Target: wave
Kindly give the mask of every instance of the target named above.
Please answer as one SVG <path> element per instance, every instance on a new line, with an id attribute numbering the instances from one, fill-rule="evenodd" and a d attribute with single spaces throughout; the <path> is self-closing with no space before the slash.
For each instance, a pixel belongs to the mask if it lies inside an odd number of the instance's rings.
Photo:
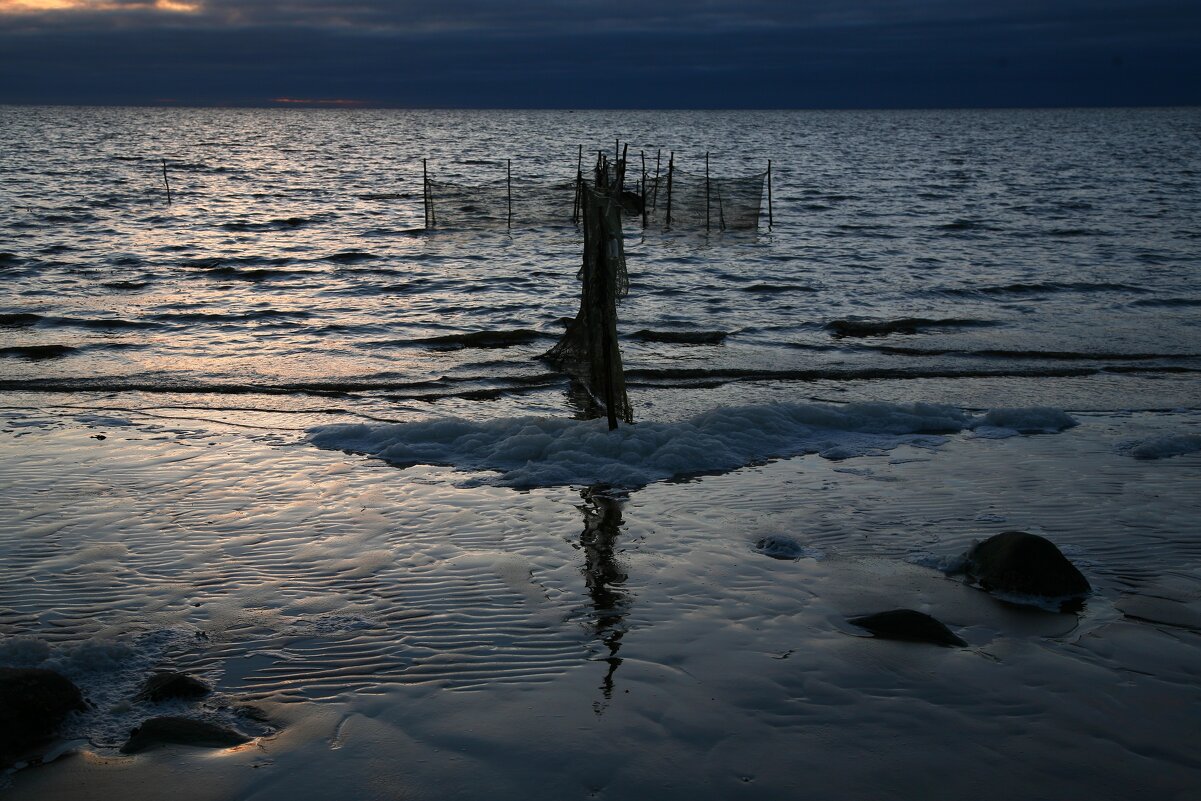
<path id="1" fill-rule="evenodd" d="M 815 292 L 820 291 L 816 288 L 811 286 L 798 284 L 782 284 L 756 283 L 751 285 L 739 288 L 742 292 L 755 293 L 774 294 L 792 292 Z"/>
<path id="2" fill-rule="evenodd" d="M 950 232 L 975 231 L 991 231 L 1002 230 L 997 227 L 987 222 L 979 220 L 963 219 L 957 219 L 950 222 L 942 224 L 936 227 L 942 230 Z"/>
<path id="3" fill-rule="evenodd" d="M 717 408 L 681 422 L 645 422 L 608 432 L 606 422 L 530 417 L 507 418 L 481 422 L 446 417 L 410 423 L 376 425 L 360 424 L 323 426 L 309 430 L 309 440 L 318 447 L 367 454 L 400 466 L 423 464 L 448 465 L 465 471 L 496 471 L 493 483 L 519 488 L 566 485 L 642 486 L 653 482 L 704 473 L 725 472 L 772 459 L 814 453 L 835 460 L 885 452 L 903 444 L 934 448 L 946 441 L 946 435 L 974 429 L 1053 432 L 1076 424 L 1061 410 L 1043 408 L 996 410 L 978 418 L 953 407 L 924 404 L 863 403 L 840 406 L 797 404 L 776 404 Z"/>
<path id="4" fill-rule="evenodd" d="M 245 269 L 228 266 L 217 266 L 206 269 L 206 276 L 221 278 L 229 278 L 254 282 L 296 276 L 312 276 L 314 271 L 300 270 L 293 270 L 274 268 L 257 268 Z"/>
<path id="5" fill-rule="evenodd" d="M 324 256 L 321 260 L 345 264 L 380 258 L 373 253 L 362 251 L 344 251 Z"/>
<path id="6" fill-rule="evenodd" d="M 531 343 L 548 335 L 529 329 L 516 329 L 514 330 L 491 330 L 467 333 L 452 334 L 409 340 L 410 344 L 429 346 L 435 349 L 446 350 L 470 348 L 506 348 Z"/>
<path id="7" fill-rule="evenodd" d="M 221 224 L 219 227 L 226 231 L 237 232 L 256 232 L 292 230 L 312 224 L 327 221 L 331 215 L 315 215 L 311 217 L 293 217 L 274 219 L 261 222 L 253 222 L 242 220 Z"/>
<path id="8" fill-rule="evenodd" d="M 886 336 L 892 334 L 914 334 L 933 329 L 976 327 L 985 327 L 995 325 L 993 321 L 974 319 L 946 318 L 939 319 L 910 317 L 889 320 L 867 319 L 839 319 L 828 322 L 824 327 L 835 337 L 853 337 Z"/>
<path id="9" fill-rule="evenodd" d="M 137 281 L 121 280 L 121 281 L 102 282 L 102 286 L 109 289 L 127 291 L 134 291 L 144 289 L 150 285 L 150 281 Z"/>
<path id="10" fill-rule="evenodd" d="M 1199 353 L 1137 353 L 1102 351 L 1098 352 L 1054 351 L 1007 349 L 980 349 L 968 350 L 933 348 L 920 348 L 879 345 L 875 346 L 867 345 L 862 349 L 897 355 L 920 356 L 940 356 L 949 355 L 971 357 L 1069 361 L 1131 361 L 1176 359 L 1201 357 Z"/>
<path id="11" fill-rule="evenodd" d="M 44 319 L 41 315 L 33 313 L 4 313 L 0 315 L 0 327 L 27 327 L 35 325 Z"/>
<path id="12" fill-rule="evenodd" d="M 648 329 L 641 329 L 629 335 L 631 339 L 648 342 L 679 344 L 717 345 L 722 343 L 729 334 L 724 331 L 656 331 Z"/>
<path id="13" fill-rule="evenodd" d="M 0 358 L 21 358 L 29 360 L 40 360 L 61 358 L 76 352 L 76 348 L 70 346 L 58 344 L 50 344 L 46 345 L 33 345 L 0 347 Z"/>
<path id="14" fill-rule="evenodd" d="M 1201 298 L 1150 298 L 1135 300 L 1128 304 L 1129 306 L 1144 307 L 1181 308 L 1192 308 L 1201 307 Z"/>
<path id="15" fill-rule="evenodd" d="M 956 297 L 980 297 L 1017 296 L 1058 293 L 1086 293 L 1101 292 L 1146 293 L 1151 290 L 1131 284 L 1108 282 L 1038 282 L 1032 283 L 1016 282 L 1011 284 L 973 287 L 937 287 L 928 291 L 933 294 Z"/>
<path id="16" fill-rule="evenodd" d="M 1157 437 L 1139 441 L 1127 443 L 1120 447 L 1121 451 L 1137 459 L 1144 460 L 1154 460 L 1179 456 L 1201 452 L 1201 434 L 1176 434 Z"/>

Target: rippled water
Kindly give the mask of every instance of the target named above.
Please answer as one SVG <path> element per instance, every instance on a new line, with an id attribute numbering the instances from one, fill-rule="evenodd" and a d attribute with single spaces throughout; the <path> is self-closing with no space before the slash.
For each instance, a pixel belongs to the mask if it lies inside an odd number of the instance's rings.
<path id="1" fill-rule="evenodd" d="M 618 135 L 636 152 L 675 152 L 679 166 L 697 171 L 710 150 L 716 174 L 744 174 L 774 163 L 774 226 L 752 235 L 627 231 L 632 290 L 618 313 L 637 417 L 656 419 L 737 401 L 793 396 L 917 399 L 987 407 L 1005 401 L 1098 409 L 1167 408 L 1194 403 L 1201 351 L 1195 278 L 1201 239 L 1201 113 L 1195 110 L 884 112 L 467 112 L 8 108 L 0 119 L 7 146 L 0 160 L 4 293 L 0 316 L 0 388 L 6 391 L 184 392 L 186 405 L 314 409 L 316 393 L 339 392 L 339 409 L 403 417 L 407 400 L 445 397 L 456 414 L 491 416 L 475 399 L 503 397 L 505 410 L 552 411 L 563 406 L 564 380 L 535 357 L 553 344 L 578 302 L 579 233 L 569 225 L 507 231 L 422 230 L 421 158 L 438 178 L 482 182 L 501 178 L 511 157 L 515 183 L 571 180 L 578 147 L 609 147 Z M 160 161 L 166 158 L 174 202 L 167 206 Z M 234 404 L 198 393 L 251 393 Z"/>
<path id="2" fill-rule="evenodd" d="M 229 797 L 474 797 L 485 782 L 494 796 L 711 798 L 866 797 L 1188 798 L 1201 770 L 1194 748 L 1201 665 L 1200 404 L 1201 111 L 775 112 L 466 112 L 2 108 L 0 168 L 0 443 L 0 665 L 55 667 L 79 683 L 95 704 L 61 733 L 108 759 L 140 720 L 165 712 L 214 719 L 266 736 L 252 748 L 208 757 L 134 758 L 128 772 L 67 765 L 15 777 L 16 798 L 60 797 L 72 781 L 110 798 L 159 769 L 202 771 Z M 615 136 L 697 171 L 707 149 L 717 174 L 747 174 L 773 160 L 773 225 L 751 233 L 626 230 L 631 289 L 618 311 L 635 427 L 580 421 L 565 379 L 540 360 L 578 307 L 580 235 L 570 224 L 506 230 L 423 230 L 421 158 L 439 178 L 475 182 L 501 178 L 511 157 L 515 184 L 569 181 L 579 146 L 609 148 Z M 943 574 L 977 539 L 1010 528 L 1041 533 L 1060 545 L 1094 587 L 1079 615 L 1018 609 Z M 868 639 L 846 619 L 898 606 L 934 613 L 970 645 L 954 650 Z M 134 697 L 149 670 L 187 669 L 215 687 L 204 702 L 157 705 Z M 267 711 L 267 724 L 238 713 L 250 701 Z"/>

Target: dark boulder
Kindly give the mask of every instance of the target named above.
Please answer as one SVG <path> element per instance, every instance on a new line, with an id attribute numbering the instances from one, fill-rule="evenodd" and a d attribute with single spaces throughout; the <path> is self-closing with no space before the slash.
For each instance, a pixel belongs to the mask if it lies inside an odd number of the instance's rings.
<path id="1" fill-rule="evenodd" d="M 936 619 L 923 613 L 907 609 L 898 609 L 865 616 L 850 618 L 848 622 L 865 629 L 878 638 L 929 643 L 944 646 L 967 646 L 966 642 L 949 630 L 946 626 Z"/>
<path id="2" fill-rule="evenodd" d="M 1088 581 L 1054 544 L 1040 536 L 1020 531 L 1007 531 L 989 538 L 975 545 L 968 553 L 965 570 L 968 576 L 987 591 L 1053 598 L 1081 598 L 1092 591 Z"/>
<path id="3" fill-rule="evenodd" d="M 0 668 L 0 766 L 7 765 L 26 751 L 49 739 L 71 711 L 85 709 L 86 705 L 79 690 L 70 680 L 51 670 Z"/>
<path id="4" fill-rule="evenodd" d="M 156 702 L 172 699 L 193 699 L 203 697 L 211 692 L 211 688 L 199 680 L 187 674 L 173 671 L 162 671 L 154 673 L 146 681 L 135 699 Z"/>
<path id="5" fill-rule="evenodd" d="M 132 730 L 129 739 L 120 750 L 126 754 L 135 754 L 167 744 L 173 744 L 212 748 L 228 748 L 249 742 L 250 738 L 233 729 L 203 721 L 179 717 L 157 717 L 145 721 L 138 727 Z"/>

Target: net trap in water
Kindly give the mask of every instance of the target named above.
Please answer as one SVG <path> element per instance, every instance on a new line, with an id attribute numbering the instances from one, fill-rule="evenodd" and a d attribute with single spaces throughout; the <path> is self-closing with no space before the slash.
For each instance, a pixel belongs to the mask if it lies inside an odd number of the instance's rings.
<path id="1" fill-rule="evenodd" d="M 610 430 L 633 421 L 633 411 L 627 395 L 617 333 L 617 304 L 629 291 L 623 236 L 623 222 L 638 220 L 643 229 L 714 231 L 759 229 L 765 191 L 768 228 L 773 224 L 770 160 L 765 171 L 737 177 L 712 175 L 706 153 L 703 173 L 680 170 L 671 152 L 665 166 L 658 152 L 652 173 L 644 153 L 640 155 L 640 174 L 635 181 L 628 176 L 628 147 L 618 146 L 611 157 L 601 150 L 587 176 L 580 147 L 575 179 L 561 182 L 513 182 L 511 160 L 505 162 L 505 178 L 478 185 L 441 181 L 430 176 L 427 162 L 423 160 L 423 199 L 427 229 L 529 228 L 559 225 L 579 227 L 583 235 L 580 307 L 561 340 L 541 357 L 572 378 L 574 393 L 590 416 L 606 416 Z"/>

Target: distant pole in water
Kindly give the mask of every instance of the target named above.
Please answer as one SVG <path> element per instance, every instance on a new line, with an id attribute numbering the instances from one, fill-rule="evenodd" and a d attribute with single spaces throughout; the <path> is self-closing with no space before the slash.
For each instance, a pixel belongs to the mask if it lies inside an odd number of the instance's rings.
<path id="1" fill-rule="evenodd" d="M 706 206 L 706 230 L 709 231 L 711 227 L 710 222 L 710 179 L 709 152 L 705 153 L 705 168 Z"/>
<path id="2" fill-rule="evenodd" d="M 667 196 L 666 219 L 665 229 L 670 229 L 671 225 L 672 190 L 673 180 L 674 156 L 674 150 L 669 154 L 669 163 L 667 177 Z"/>
<path id="3" fill-rule="evenodd" d="M 580 217 L 580 207 L 582 186 L 583 182 L 582 173 L 582 145 L 578 145 L 577 171 L 575 193 L 572 217 L 573 224 L 578 224 Z"/>
<path id="4" fill-rule="evenodd" d="M 640 151 L 642 165 L 641 188 L 642 226 L 645 230 L 647 226 L 647 190 L 646 185 L 647 179 L 645 151 Z"/>
<path id="5" fill-rule="evenodd" d="M 508 227 L 512 228 L 512 206 L 511 183 L 511 159 L 507 159 L 507 195 L 508 217 Z"/>
<path id="6" fill-rule="evenodd" d="M 624 181 L 627 164 L 628 143 L 622 148 L 620 159 L 618 165 L 618 179 L 616 182 L 617 188 L 619 193 L 624 192 Z M 617 199 L 620 201 L 620 193 Z"/>
<path id="7" fill-rule="evenodd" d="M 429 183 L 428 178 L 427 159 L 422 158 L 423 174 L 423 198 L 424 224 L 426 229 L 430 228 Z"/>
<path id="8" fill-rule="evenodd" d="M 169 206 L 172 202 L 172 196 L 167 173 L 167 165 L 165 159 L 162 159 L 162 172 L 167 195 L 167 201 Z"/>
<path id="9" fill-rule="evenodd" d="M 657 197 L 661 174 L 660 168 L 661 160 L 661 149 L 657 149 L 656 158 L 655 180 L 654 189 L 654 195 L 652 203 L 654 209 L 657 214 Z"/>
<path id="10" fill-rule="evenodd" d="M 769 232 L 772 228 L 773 221 L 772 204 L 772 162 L 769 158 L 768 163 L 767 177 L 768 199 L 769 223 Z"/>

